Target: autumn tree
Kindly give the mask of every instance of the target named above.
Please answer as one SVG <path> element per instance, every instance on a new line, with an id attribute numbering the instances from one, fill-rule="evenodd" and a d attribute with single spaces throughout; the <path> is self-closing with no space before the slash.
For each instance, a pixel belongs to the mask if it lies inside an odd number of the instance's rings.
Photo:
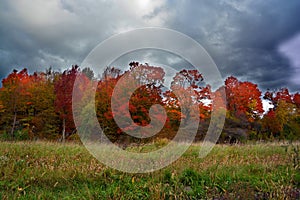
<path id="1" fill-rule="evenodd" d="M 25 112 L 26 114 L 26 108 L 29 103 L 30 105 L 30 95 L 27 91 L 26 89 L 29 83 L 29 76 L 26 68 L 25 68 L 19 72 L 15 70 L 14 69 L 12 73 L 8 75 L 8 77 L 3 79 L 2 82 L 1 98 L 3 103 L 3 106 L 7 114 L 5 118 L 7 118 L 8 126 L 10 126 L 11 124 L 10 135 L 14 138 L 14 134 L 19 115 L 24 115 Z"/>
<path id="2" fill-rule="evenodd" d="M 0 114 L 4 113 L 5 111 L 2 101 L 0 99 Z M 0 92 L 1 94 L 2 90 L 0 90 Z M 0 95 L 0 96 L 1 96 L 2 95 Z"/>
<path id="3" fill-rule="evenodd" d="M 183 124 L 190 120 L 191 115 L 199 115 L 202 113 L 192 113 L 191 105 L 199 105 L 203 106 L 204 105 L 202 101 L 204 98 L 208 98 L 210 93 L 209 88 L 207 88 L 202 85 L 203 77 L 201 73 L 197 70 L 188 70 L 184 69 L 179 72 L 173 77 L 173 81 L 171 83 L 171 90 L 164 93 L 165 98 L 165 102 L 168 106 L 169 109 L 173 110 L 172 113 L 177 112 L 175 113 L 181 112 L 182 116 L 180 117 L 184 120 Z M 178 118 L 178 114 L 174 115 Z M 179 120 L 181 119 L 176 119 Z"/>
<path id="4" fill-rule="evenodd" d="M 138 89 L 132 94 L 129 104 L 129 109 L 132 118 L 135 123 L 139 125 L 144 126 L 148 124 L 150 120 L 148 113 L 150 108 L 153 104 L 162 104 L 162 93 L 161 89 L 164 79 L 165 73 L 162 68 L 158 67 L 150 66 L 146 64 L 144 65 L 138 65 L 138 63 L 130 63 L 130 68 L 129 72 L 124 73 L 135 72 L 132 75 L 136 81 Z"/>
<path id="5" fill-rule="evenodd" d="M 294 94 L 293 97 L 293 103 L 295 104 L 297 113 L 296 115 L 298 123 L 300 124 L 300 93 L 298 92 Z"/>
<path id="6" fill-rule="evenodd" d="M 91 80 L 95 78 L 94 75 L 94 74 L 93 70 L 88 67 L 83 69 L 82 70 L 82 74 L 84 74 L 87 78 Z"/>
<path id="7" fill-rule="evenodd" d="M 79 68 L 77 65 L 73 65 L 71 69 L 67 70 L 64 71 L 59 78 L 55 81 L 54 90 L 56 95 L 55 104 L 54 102 L 56 112 L 58 112 L 61 120 L 62 128 L 61 135 L 62 133 L 62 141 L 65 141 L 66 137 L 66 133 L 70 134 L 76 130 L 75 125 L 73 120 L 72 105 L 72 93 L 74 84 L 76 77 L 79 72 Z"/>
<path id="8" fill-rule="evenodd" d="M 96 105 L 96 112 L 99 123 L 101 127 L 104 131 L 107 136 L 114 142 L 117 138 L 118 127 L 113 119 L 111 108 L 111 99 L 113 91 L 114 88 L 121 76 L 121 70 L 114 67 L 107 67 L 104 71 L 100 80 L 98 83 L 96 91 L 95 101 Z"/>
<path id="9" fill-rule="evenodd" d="M 123 131 L 132 131 L 149 125 L 150 121 L 163 120 L 159 114 L 155 118 L 151 120 L 149 115 L 149 111 L 153 104 L 158 104 L 163 105 L 161 88 L 163 83 L 164 73 L 163 69 L 159 67 L 150 66 L 147 64 L 140 64 L 136 62 L 129 63 L 130 69 L 122 74 L 119 69 L 112 67 L 108 67 L 104 72 L 101 80 L 99 81 L 96 95 L 97 113 L 98 119 L 101 126 L 105 133 L 108 134 L 109 138 L 115 141 L 122 135 Z M 117 125 L 115 119 L 116 117 L 121 118 L 121 124 Z M 117 109 L 113 110 L 111 105 L 112 99 Z"/>
<path id="10" fill-rule="evenodd" d="M 2 87 L 0 90 L 0 119 L 3 119 L 5 116 L 5 108 L 2 101 L 1 102 L 2 91 Z M 0 127 L 3 127 L 5 125 L 5 121 L 4 120 L 0 120 Z"/>
<path id="11" fill-rule="evenodd" d="M 270 133 L 272 137 L 279 137 L 279 139 L 289 138 L 290 139 L 295 138 L 299 136 L 300 130 L 300 125 L 298 119 L 297 109 L 298 103 L 297 105 L 298 92 L 294 95 L 290 94 L 289 90 L 286 88 L 282 88 L 277 91 L 272 91 L 268 90 L 265 94 L 263 98 L 269 100 L 274 107 L 268 111 L 268 113 L 264 116 L 263 120 L 263 124 L 266 131 Z"/>
<path id="12" fill-rule="evenodd" d="M 165 121 L 163 111 L 158 107 L 154 105 L 158 104 L 162 105 L 161 87 L 163 82 L 164 72 L 162 68 L 158 67 L 150 66 L 146 64 L 145 65 L 134 62 L 130 64 L 130 69 L 123 74 L 118 81 L 118 85 L 114 88 L 114 92 L 112 98 L 112 109 L 114 117 L 120 128 L 119 131 L 123 131 L 134 134 L 143 134 L 139 137 L 146 137 L 157 129 L 163 128 Z M 151 113 L 155 115 L 151 120 L 150 117 Z M 149 126 L 153 126 L 151 130 Z"/>
<path id="13" fill-rule="evenodd" d="M 232 76 L 228 77 L 225 81 L 225 88 L 227 100 L 227 108 L 231 115 L 235 117 L 240 118 L 243 116 L 245 116 L 249 122 L 254 121 L 259 119 L 259 118 L 263 113 L 263 108 L 261 98 L 261 92 L 258 88 L 257 85 L 250 82 L 244 82 L 238 81 L 238 79 Z"/>
<path id="14" fill-rule="evenodd" d="M 157 136 L 172 138 L 176 133 L 180 125 L 184 125 L 196 117 L 200 120 L 199 132 L 204 133 L 209 124 L 210 116 L 214 108 L 225 103 L 227 111 L 227 115 L 224 132 L 246 135 L 254 132 L 253 124 L 258 124 L 262 133 L 252 138 L 261 138 L 298 139 L 300 135 L 300 92 L 292 94 L 287 87 L 272 91 L 268 90 L 264 95 L 264 99 L 268 100 L 274 106 L 263 116 L 261 93 L 256 84 L 247 81 L 243 82 L 232 76 L 224 80 L 226 85 L 213 92 L 210 86 L 205 84 L 202 74 L 196 70 L 183 69 L 174 75 L 169 91 L 163 88 L 165 72 L 161 67 L 131 62 L 128 70 L 124 72 L 114 67 L 106 67 L 98 84 L 93 71 L 89 68 L 85 68 L 81 71 L 76 65 L 62 73 L 56 72 L 50 68 L 43 72 L 28 73 L 27 69 L 15 70 L 2 80 L 2 86 L 0 90 L 0 126 L 12 137 L 16 137 L 21 132 L 32 133 L 34 138 L 49 138 L 54 139 L 60 135 L 63 141 L 76 130 L 73 120 L 72 98 L 86 99 L 75 114 L 88 116 L 95 102 L 88 99 L 95 97 L 97 119 L 104 132 L 114 141 L 125 135 L 123 132 L 139 130 L 150 126 L 153 130 L 157 127 L 151 122 L 155 121 L 165 123 L 163 129 Z M 74 80 L 81 76 L 78 89 L 85 92 L 73 93 Z M 130 119 L 120 126 L 113 115 Z M 91 90 L 87 90 L 89 84 L 98 85 L 94 96 Z M 89 121 L 79 121 L 79 128 L 82 124 L 89 125 Z M 190 105 L 195 105 L 200 109 L 194 112 Z M 152 111 L 156 114 L 152 119 L 150 116 Z M 115 104 L 114 111 L 112 107 L 112 99 Z M 156 103 L 162 106 L 155 107 Z M 167 113 L 167 119 L 163 118 Z M 160 110 L 163 106 L 164 112 Z"/>
<path id="15" fill-rule="evenodd" d="M 293 101 L 295 105 L 296 105 L 299 110 L 300 106 L 300 93 L 297 93 L 293 95 Z"/>
<path id="16" fill-rule="evenodd" d="M 58 74 L 51 70 L 52 69 L 47 69 L 45 73 L 43 72 L 36 72 L 32 75 L 30 75 L 30 80 L 31 84 L 27 89 L 31 96 L 30 104 L 28 108 L 28 113 L 30 116 L 30 121 L 32 134 L 35 134 L 34 137 L 54 138 L 58 131 L 57 127 L 59 124 L 57 123 L 58 119 L 58 115 L 55 111 L 54 104 L 55 99 L 54 86 L 54 82 Z"/>
<path id="17" fill-rule="evenodd" d="M 274 107 L 274 109 L 276 109 L 280 101 L 284 101 L 288 103 L 292 103 L 292 96 L 289 91 L 288 88 L 280 88 L 276 93 L 275 89 L 274 91 L 272 91 L 268 89 L 265 93 L 263 98 L 270 101 Z"/>

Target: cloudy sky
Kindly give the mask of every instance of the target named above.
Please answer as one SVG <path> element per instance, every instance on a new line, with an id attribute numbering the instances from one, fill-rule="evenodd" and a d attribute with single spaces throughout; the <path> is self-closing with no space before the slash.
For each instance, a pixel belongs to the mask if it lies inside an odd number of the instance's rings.
<path id="1" fill-rule="evenodd" d="M 294 0 L 285 1 L 279 0 L 222 0 L 214 1 L 206 0 L 192 1 L 184 0 L 178 1 L 162 0 L 66 0 L 0 0 L 0 79 L 4 77 L 15 68 L 19 69 L 25 67 L 31 72 L 36 70 L 40 71 L 51 66 L 55 69 L 62 71 L 73 64 L 80 64 L 90 51 L 101 42 L 112 35 L 137 28 L 154 27 L 170 28 L 188 35 L 204 46 L 216 63 L 224 78 L 230 75 L 236 76 L 240 79 L 257 82 L 262 90 L 269 88 L 275 89 L 280 87 L 287 86 L 293 91 L 300 90 L 300 0 Z M 170 66 L 175 59 L 170 59 Z"/>

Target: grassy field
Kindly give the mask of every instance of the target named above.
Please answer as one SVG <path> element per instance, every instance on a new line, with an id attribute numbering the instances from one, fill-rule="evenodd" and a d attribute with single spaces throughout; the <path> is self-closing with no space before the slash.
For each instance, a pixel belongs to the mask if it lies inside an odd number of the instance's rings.
<path id="1" fill-rule="evenodd" d="M 300 186 L 299 153 L 294 146 L 285 146 L 277 144 L 268 144 L 233 146 L 225 146 L 217 145 L 205 159 L 198 159 L 199 145 L 194 145 L 178 160 L 168 167 L 152 173 L 144 174 L 133 174 L 123 173 L 106 167 L 93 158 L 84 147 L 78 144 L 62 144 L 42 142 L 0 142 L 0 199 L 295 199 L 300 198 Z M 139 151 L 143 148 L 134 147 Z"/>

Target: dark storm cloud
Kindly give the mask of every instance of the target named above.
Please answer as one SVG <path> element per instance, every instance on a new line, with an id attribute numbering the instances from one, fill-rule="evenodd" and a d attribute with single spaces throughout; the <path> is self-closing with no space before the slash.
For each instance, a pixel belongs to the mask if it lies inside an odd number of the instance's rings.
<path id="1" fill-rule="evenodd" d="M 148 6 L 145 2 L 141 4 L 141 1 L 132 1 L 130 5 L 127 1 L 104 1 L 92 0 L 88 1 L 56 0 L 49 1 L 39 0 L 5 0 L 1 2 L 0 13 L 0 78 L 2 78 L 12 71 L 13 68 L 19 68 L 27 67 L 30 71 L 39 70 L 43 70 L 49 66 L 64 69 L 73 64 L 80 64 L 84 58 L 97 44 L 112 35 L 129 29 L 146 26 L 148 24 L 155 24 L 160 25 L 160 19 L 155 17 L 150 20 L 143 19 L 143 15 L 147 13 L 146 11 L 152 12 L 155 8 L 160 6 L 160 1 L 152 1 Z"/>
<path id="2" fill-rule="evenodd" d="M 300 7 L 300 1 L 294 0 L 286 2 L 278 0 L 256 1 L 230 1 L 197 1 L 185 1 L 179 5 L 170 4 L 168 9 L 172 9 L 175 14 L 173 20 L 169 22 L 170 27 L 183 32 L 193 37 L 205 47 L 214 59 L 224 77 L 231 75 L 237 76 L 243 80 L 249 80 L 258 83 L 262 89 L 288 86 L 293 90 L 300 88 L 288 80 L 295 72 L 290 65 L 290 61 L 279 52 L 278 48 L 284 41 L 300 32 L 300 15 L 299 11 Z"/>
<path id="3" fill-rule="evenodd" d="M 186 34 L 196 40 L 205 47 L 217 64 L 224 78 L 230 75 L 234 75 L 241 79 L 256 82 L 262 89 L 288 86 L 293 90 L 299 89 L 298 81 L 288 81 L 300 71 L 292 66 L 294 56 L 288 56 L 278 49 L 288 40 L 300 32 L 300 0 L 285 1 L 275 0 L 256 1 L 248 0 L 240 1 L 234 0 L 206 1 L 134 0 L 129 2 L 124 0 L 99 1 L 95 0 L 83 1 L 61 0 L 44 1 L 40 0 L 5 0 L 1 2 L 0 13 L 0 78 L 4 77 L 15 68 L 27 67 L 30 71 L 41 70 L 51 66 L 57 69 L 64 69 L 73 64 L 80 64 L 87 54 L 100 42 L 114 34 L 133 29 L 149 26 L 155 26 L 175 29 Z M 300 49 L 292 45 L 293 49 L 284 49 L 289 55 L 294 54 Z M 153 55 L 148 58 L 158 63 L 165 58 L 156 55 L 156 60 Z"/>
<path id="4" fill-rule="evenodd" d="M 283 55 L 290 60 L 290 65 L 292 66 L 294 73 L 292 77 L 290 77 L 290 83 L 294 85 L 299 92 L 300 90 L 300 55 L 300 34 L 299 34 L 294 37 L 288 40 L 280 45 L 279 50 Z"/>

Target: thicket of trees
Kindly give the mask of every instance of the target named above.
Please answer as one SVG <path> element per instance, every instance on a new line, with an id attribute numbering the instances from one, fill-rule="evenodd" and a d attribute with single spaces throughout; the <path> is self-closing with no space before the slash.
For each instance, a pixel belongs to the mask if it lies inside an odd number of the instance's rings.
<path id="1" fill-rule="evenodd" d="M 97 117 L 100 125 L 111 140 L 117 142 L 125 135 L 114 120 L 111 107 L 111 99 L 113 92 L 123 92 L 114 90 L 117 83 L 123 76 L 130 76 L 139 86 L 130 97 L 129 108 L 126 101 L 122 96 L 117 99 L 118 108 L 116 113 L 121 116 L 129 116 L 139 126 L 145 126 L 150 123 L 149 110 L 152 105 L 159 104 L 165 108 L 167 117 L 164 127 L 154 138 L 173 138 L 181 123 L 186 123 L 195 114 L 200 120 L 199 129 L 196 139 L 201 140 L 204 136 L 208 127 L 212 110 L 212 99 L 216 102 L 222 98 L 217 98 L 220 90 L 212 91 L 211 86 L 203 84 L 205 77 L 196 70 L 183 70 L 177 73 L 173 78 L 170 89 L 166 90 L 163 86 L 165 73 L 162 68 L 132 62 L 128 71 L 122 72 L 119 68 L 107 67 L 98 81 L 95 77 L 92 70 L 88 68 L 81 69 L 76 65 L 62 73 L 49 69 L 43 72 L 28 73 L 27 68 L 20 71 L 15 70 L 2 80 L 2 88 L 0 88 L 0 137 L 8 139 L 51 139 L 51 140 L 76 138 L 76 128 L 73 121 L 72 110 L 72 88 L 77 75 L 98 83 L 95 97 Z M 224 86 L 227 100 L 226 107 L 227 112 L 224 130 L 220 138 L 220 142 L 232 142 L 245 139 L 262 140 L 276 139 L 295 140 L 300 138 L 300 93 L 291 94 L 287 88 L 282 88 L 276 91 L 268 91 L 262 94 L 257 85 L 250 82 L 243 82 L 232 76 L 226 79 Z M 262 98 L 269 101 L 274 107 L 264 114 Z M 192 113 L 188 111 L 191 104 L 199 106 L 199 113 Z M 134 130 L 135 126 L 125 126 L 123 130 Z M 131 82 L 124 82 L 123 88 L 130 87 Z M 163 116 L 155 115 L 156 120 L 164 120 Z"/>

